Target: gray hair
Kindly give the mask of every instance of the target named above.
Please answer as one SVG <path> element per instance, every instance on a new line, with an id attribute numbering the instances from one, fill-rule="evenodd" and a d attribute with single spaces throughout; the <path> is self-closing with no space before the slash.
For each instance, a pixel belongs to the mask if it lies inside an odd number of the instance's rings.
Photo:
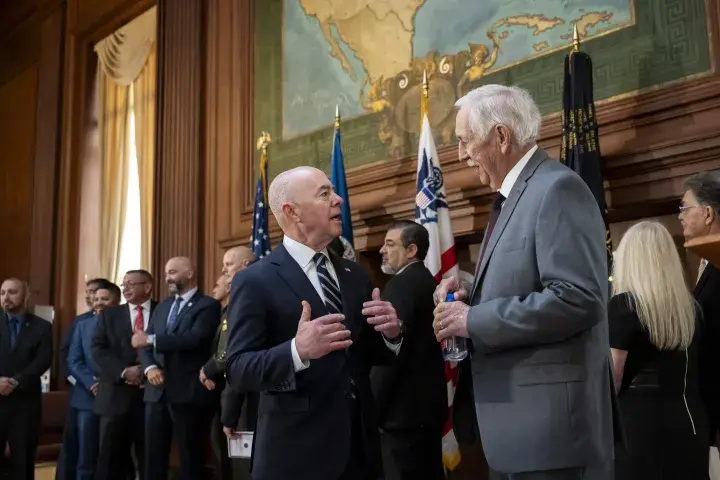
<path id="1" fill-rule="evenodd" d="M 288 174 L 293 170 L 289 170 L 281 173 L 274 178 L 271 183 L 268 190 L 268 199 L 271 211 L 279 223 L 282 221 L 282 205 L 285 203 L 291 183 L 291 175 Z"/>
<path id="2" fill-rule="evenodd" d="M 700 172 L 686 179 L 684 186 L 686 191 L 691 190 L 699 203 L 704 206 L 710 206 L 717 215 L 720 215 L 720 172 Z"/>
<path id="3" fill-rule="evenodd" d="M 485 139 L 493 127 L 501 124 L 509 128 L 513 133 L 518 146 L 525 146 L 534 141 L 538 135 L 541 123 L 541 116 L 538 108 L 528 91 L 519 87 L 490 84 L 482 86 L 471 91 L 457 101 L 455 106 L 459 108 L 467 108 L 469 113 L 469 122 L 473 133 Z"/>

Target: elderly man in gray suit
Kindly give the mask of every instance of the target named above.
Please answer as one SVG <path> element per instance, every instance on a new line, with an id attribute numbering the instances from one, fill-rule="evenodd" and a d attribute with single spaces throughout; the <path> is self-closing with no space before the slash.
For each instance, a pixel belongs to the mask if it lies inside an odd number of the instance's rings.
<path id="1" fill-rule="evenodd" d="M 470 337 L 475 351 L 471 361 L 476 413 L 486 458 L 491 468 L 509 480 L 612 479 L 613 446 L 612 399 L 608 358 L 609 344 L 606 308 L 608 289 L 604 220 L 592 193 L 580 177 L 537 147 L 535 141 L 542 120 L 537 107 L 527 91 L 512 86 L 486 85 L 472 91 L 457 102 L 456 132 L 459 142 L 459 159 L 475 169 L 480 181 L 496 192 L 478 261 L 474 283 L 469 290 L 456 278 L 445 279 L 437 288 L 434 327 L 438 340 L 452 336 Z M 456 301 L 443 303 L 447 292 L 452 292 Z"/>

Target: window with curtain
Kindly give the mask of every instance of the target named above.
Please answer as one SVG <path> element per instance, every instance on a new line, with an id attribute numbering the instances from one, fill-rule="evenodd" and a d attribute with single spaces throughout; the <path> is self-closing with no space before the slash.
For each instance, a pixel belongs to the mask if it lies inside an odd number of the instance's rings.
<path id="1" fill-rule="evenodd" d="M 123 279 L 124 273 L 130 270 L 142 268 L 142 237 L 147 234 L 142 230 L 138 165 L 137 150 L 135 143 L 135 117 L 133 97 L 133 88 L 130 87 L 130 105 L 128 118 L 127 137 L 128 160 L 127 165 L 127 180 L 125 196 L 125 212 L 123 226 L 121 234 L 120 250 L 118 266 L 115 282 L 120 285 Z"/>

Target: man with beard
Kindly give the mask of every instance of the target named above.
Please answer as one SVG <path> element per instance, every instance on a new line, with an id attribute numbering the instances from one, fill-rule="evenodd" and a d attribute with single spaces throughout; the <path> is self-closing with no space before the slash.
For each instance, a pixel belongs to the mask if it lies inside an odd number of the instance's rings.
<path id="1" fill-rule="evenodd" d="M 2 308 L 0 315 L 0 452 L 5 452 L 7 442 L 10 448 L 10 479 L 27 479 L 34 477 L 34 464 L 42 412 L 41 377 L 51 364 L 52 358 L 52 331 L 50 323 L 26 311 L 29 291 L 26 283 L 16 278 L 11 278 L 4 281 L 0 287 L 0 304 Z"/>
<path id="2" fill-rule="evenodd" d="M 390 226 L 381 249 L 383 272 L 394 276 L 388 283 L 381 297 L 393 305 L 405 328 L 403 345 L 394 364 L 373 367 L 370 379 L 377 406 L 385 480 L 409 480 L 420 478 L 431 480 L 444 480 L 445 476 L 442 461 L 442 431 L 447 405 L 447 391 L 442 353 L 432 329 L 434 304 L 433 295 L 438 283 L 423 262 L 429 248 L 429 233 L 423 226 L 413 221 L 401 220 Z"/>
<path id="3" fill-rule="evenodd" d="M 217 392 L 221 399 L 220 405 L 218 405 L 211 425 L 211 441 L 216 460 L 216 478 L 221 479 L 231 478 L 236 474 L 249 479 L 249 462 L 239 459 L 233 461 L 228 457 L 227 440 L 235 435 L 236 429 L 252 430 L 255 424 L 257 405 L 257 394 L 253 393 L 243 394 L 227 386 L 225 378 L 227 354 L 226 354 L 228 329 L 227 316 L 227 304 L 230 288 L 229 284 L 236 273 L 244 269 L 255 261 L 255 256 L 249 248 L 242 246 L 236 246 L 226 251 L 223 257 L 222 277 L 218 279 L 213 297 L 222 303 L 223 307 L 221 321 L 213 343 L 213 354 L 200 371 L 199 380 L 208 390 Z"/>
<path id="4" fill-rule="evenodd" d="M 145 479 L 162 479 L 167 478 L 171 440 L 174 434 L 178 447 L 182 480 L 196 480 L 203 477 L 204 454 L 204 443 L 197 440 L 205 438 L 208 409 L 212 401 L 212 394 L 197 381 L 197 373 L 210 356 L 213 339 L 220 320 L 221 307 L 218 301 L 198 291 L 196 269 L 188 257 L 176 257 L 169 260 L 165 267 L 165 276 L 171 295 L 158 305 L 151 317 L 147 331 L 136 330 L 132 338 L 132 346 L 139 349 L 143 371 L 149 383 L 145 389 Z"/>
<path id="5" fill-rule="evenodd" d="M 120 288 L 113 283 L 108 282 L 98 284 L 94 297 L 93 308 L 96 315 L 81 322 L 76 326 L 70 346 L 68 357 L 68 369 L 77 382 L 70 398 L 70 404 L 77 412 L 77 420 L 76 429 L 78 441 L 77 473 L 75 478 L 86 480 L 94 479 L 99 443 L 99 417 L 94 413 L 95 397 L 98 393 L 100 370 L 92 355 L 92 339 L 99 317 L 106 308 L 117 306 L 120 301 Z"/>
<path id="6" fill-rule="evenodd" d="M 94 410 L 100 417 L 100 448 L 95 480 L 118 479 L 118 472 L 128 471 L 128 478 L 135 478 L 136 474 L 130 453 L 133 446 L 140 478 L 144 480 L 144 409 L 142 385 L 144 378 L 137 351 L 130 344 L 134 330 L 146 330 L 156 302 L 151 299 L 153 279 L 149 272 L 142 270 L 131 270 L 125 274 L 122 285 L 123 295 L 127 303 L 117 307 L 105 309 L 99 316 L 93 337 L 92 352 L 100 373 L 98 393 Z"/>

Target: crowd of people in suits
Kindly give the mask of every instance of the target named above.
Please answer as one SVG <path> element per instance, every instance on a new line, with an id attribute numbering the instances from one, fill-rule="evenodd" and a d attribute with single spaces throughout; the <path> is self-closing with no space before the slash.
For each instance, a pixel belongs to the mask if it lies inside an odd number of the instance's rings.
<path id="1" fill-rule="evenodd" d="M 258 262 L 246 247 L 228 249 L 211 298 L 199 292 L 197 271 L 190 259 L 181 256 L 167 260 L 164 276 L 170 295 L 158 304 L 153 299 L 153 276 L 143 269 L 126 272 L 121 287 L 101 278 L 86 282 L 87 311 L 75 319 L 59 355 L 71 391 L 57 479 L 167 479 L 171 441 L 176 441 L 181 480 L 205 479 L 205 438 L 212 439 L 216 478 L 253 478 L 259 480 L 445 479 L 442 438 L 448 419 L 447 379 L 439 342 L 452 336 L 469 338 L 470 356 L 462 363 L 451 415 L 457 441 L 480 439 L 492 477 L 506 480 L 664 478 L 708 479 L 709 446 L 720 442 L 720 382 L 714 373 L 719 353 L 720 270 L 703 259 L 694 290 L 688 288 L 681 259 L 670 232 L 659 222 L 643 221 L 630 228 L 619 243 L 609 286 L 603 215 L 584 180 L 535 145 L 541 116 L 530 94 L 520 88 L 486 84 L 457 101 L 458 156 L 495 194 L 471 285 L 455 277 L 437 280 L 423 264 L 432 240 L 426 227 L 408 220 L 390 224 L 381 249 L 383 272 L 393 276 L 382 293 L 340 241 L 342 201 L 323 171 L 301 166 L 278 174 L 269 187 L 269 205 L 284 235 L 281 244 Z M 0 289 L 0 444 L 10 443 L 12 479 L 31 478 L 41 411 L 40 377 L 52 360 L 51 324 L 27 312 L 28 286 L 19 279 L 7 279 Z M 687 180 L 679 217 L 686 239 L 720 232 L 720 174 L 703 172 Z M 254 431 L 251 460 L 229 459 L 227 441 L 245 430 Z"/>

